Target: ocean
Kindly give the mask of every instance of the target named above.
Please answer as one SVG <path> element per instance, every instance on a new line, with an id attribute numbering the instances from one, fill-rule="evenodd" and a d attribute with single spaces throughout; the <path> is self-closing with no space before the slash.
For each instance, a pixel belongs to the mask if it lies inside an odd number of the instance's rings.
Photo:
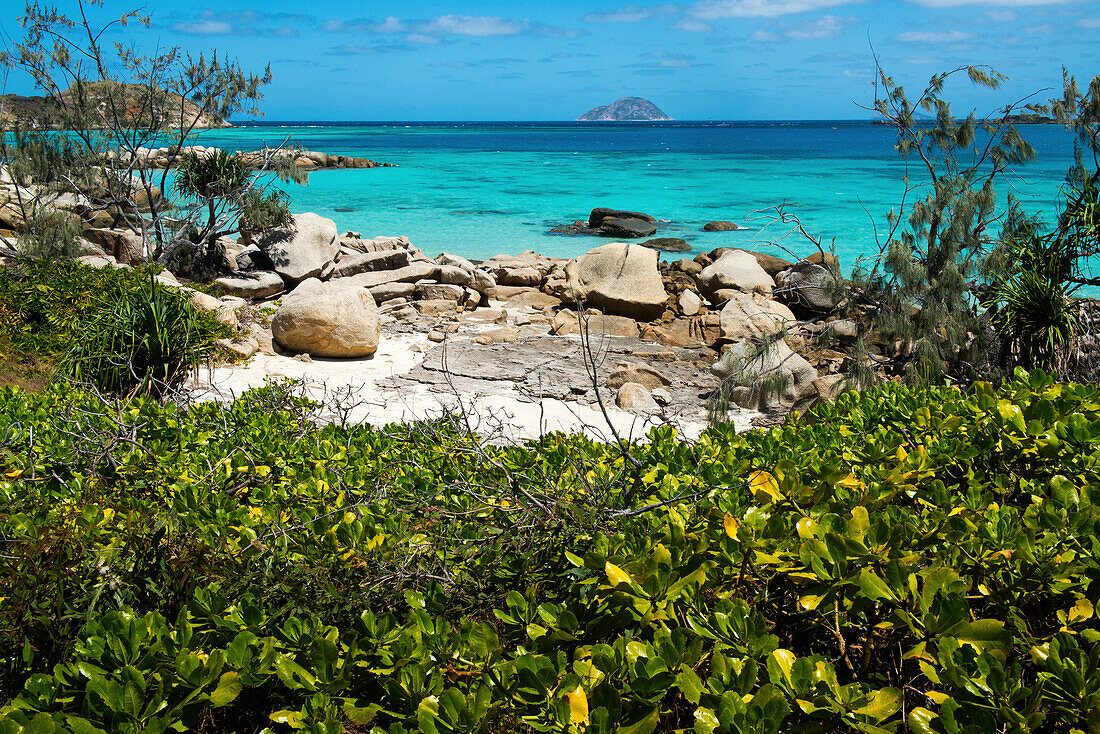
<path id="1" fill-rule="evenodd" d="M 531 249 L 550 256 L 575 257 L 602 243 L 598 238 L 548 234 L 551 228 L 585 218 L 597 206 L 644 211 L 663 221 L 656 236 L 681 237 L 698 253 L 725 245 L 755 249 L 780 256 L 805 255 L 815 248 L 790 224 L 776 222 L 774 207 L 784 205 L 809 234 L 836 250 L 845 269 L 880 250 L 888 211 L 898 209 L 905 191 L 906 164 L 893 149 L 895 134 L 888 126 L 848 121 L 812 122 L 697 122 L 606 124 L 546 123 L 350 123 L 266 122 L 200 133 L 199 143 L 244 151 L 288 142 L 306 149 L 369 158 L 398 167 L 313 172 L 307 186 L 285 185 L 294 212 L 312 211 L 335 220 L 340 231 L 358 231 L 364 236 L 405 235 L 430 256 L 445 251 L 476 259 Z M 1037 152 L 1037 159 L 997 186 L 1001 197 L 1012 193 L 1031 210 L 1053 220 L 1066 172 L 1073 159 L 1072 137 L 1060 126 L 1034 125 L 1020 128 Z M 710 220 L 735 220 L 743 230 L 708 234 L 700 229 Z M 907 169 L 913 184 L 927 180 L 912 160 Z M 666 252 L 665 259 L 683 256 Z"/>

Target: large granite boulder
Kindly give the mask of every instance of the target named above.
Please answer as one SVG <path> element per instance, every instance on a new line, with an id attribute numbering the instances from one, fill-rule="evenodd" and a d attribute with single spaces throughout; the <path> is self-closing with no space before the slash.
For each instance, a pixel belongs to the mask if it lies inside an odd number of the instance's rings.
<path id="1" fill-rule="evenodd" d="M 320 275 L 325 266 L 334 261 L 340 249 L 335 222 L 313 213 L 294 214 L 294 226 L 289 228 L 278 228 L 264 233 L 258 239 L 257 244 L 271 260 L 275 269 L 290 286 Z"/>
<path id="2" fill-rule="evenodd" d="M 303 282 L 284 298 L 272 321 L 272 333 L 275 340 L 285 349 L 318 357 L 341 358 L 354 358 L 372 355 L 378 348 L 380 332 L 379 311 L 369 291 L 351 278 L 325 282 L 311 277 Z"/>
<path id="3" fill-rule="evenodd" d="M 658 267 L 658 255 L 656 251 L 623 243 L 611 243 L 594 249 L 566 266 L 568 288 L 574 298 L 580 299 L 588 305 L 605 310 L 610 313 L 645 321 L 653 320 L 663 313 L 667 296 Z"/>
<path id="4" fill-rule="evenodd" d="M 628 239 L 651 236 L 656 233 L 657 227 L 655 223 L 633 218 L 605 218 L 599 228 L 599 235 L 604 236 Z"/>
<path id="5" fill-rule="evenodd" d="M 644 213 L 599 207 L 591 210 L 588 221 L 588 226 L 593 229 L 601 227 L 605 219 L 629 219 L 638 220 L 655 224 L 656 220 L 653 216 Z"/>
<path id="6" fill-rule="evenodd" d="M 716 232 L 735 231 L 740 229 L 739 225 L 731 221 L 726 221 L 713 221 L 706 223 L 703 227 L 703 231 L 710 232 Z"/>
<path id="7" fill-rule="evenodd" d="M 782 340 L 756 340 L 746 339 L 731 346 L 711 368 L 714 374 L 726 381 L 726 388 L 731 401 L 743 407 L 757 409 L 770 409 L 795 403 L 817 392 L 813 382 L 817 379 L 817 372 L 808 361 L 794 351 Z"/>
<path id="8" fill-rule="evenodd" d="M 839 285 L 830 270 L 821 265 L 805 261 L 801 261 L 777 275 L 775 295 L 794 307 L 816 312 L 829 312 L 836 308 L 840 299 Z"/>
<path id="9" fill-rule="evenodd" d="M 775 285 L 773 280 L 761 266 L 751 253 L 741 250 L 726 251 L 712 263 L 703 269 L 697 277 L 700 288 L 706 295 L 713 296 L 717 291 L 727 289 L 750 292 L 771 293 Z"/>
<path id="10" fill-rule="evenodd" d="M 719 314 L 722 339 L 732 342 L 738 341 L 751 337 L 758 337 L 776 334 L 786 325 L 795 321 L 794 315 L 789 308 L 782 304 L 753 294 L 734 291 Z"/>

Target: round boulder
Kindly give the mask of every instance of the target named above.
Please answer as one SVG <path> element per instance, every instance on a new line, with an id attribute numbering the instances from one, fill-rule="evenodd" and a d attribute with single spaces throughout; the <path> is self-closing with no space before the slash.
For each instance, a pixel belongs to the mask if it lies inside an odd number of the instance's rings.
<path id="1" fill-rule="evenodd" d="M 742 250 L 730 250 L 725 252 L 711 264 L 704 268 L 697 278 L 699 285 L 704 294 L 711 296 L 721 289 L 732 289 L 749 292 L 754 291 L 770 294 L 775 284 L 773 280 L 760 265 L 754 255 Z"/>
<path id="2" fill-rule="evenodd" d="M 664 312 L 667 295 L 659 272 L 657 252 L 648 248 L 621 243 L 611 243 L 594 249 L 566 266 L 568 288 L 573 298 L 579 298 L 591 306 L 604 309 L 610 313 L 646 321 L 657 318 Z"/>
<path id="3" fill-rule="evenodd" d="M 734 231 L 740 229 L 739 225 L 731 221 L 712 221 L 707 223 L 703 227 L 703 231 L 710 232 L 717 232 Z"/>
<path id="4" fill-rule="evenodd" d="M 312 278 L 304 281 L 284 298 L 272 321 L 272 333 L 275 340 L 287 350 L 308 354 L 314 357 L 347 358 L 365 357 L 374 354 L 378 347 L 380 332 L 379 312 L 373 298 L 367 289 L 353 280 L 343 279 L 325 282 Z"/>

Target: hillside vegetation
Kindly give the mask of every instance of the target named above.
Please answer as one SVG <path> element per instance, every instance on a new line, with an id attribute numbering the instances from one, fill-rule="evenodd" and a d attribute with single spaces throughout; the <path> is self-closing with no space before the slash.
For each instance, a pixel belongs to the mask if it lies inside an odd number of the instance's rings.
<path id="1" fill-rule="evenodd" d="M 1000 388 L 911 388 L 892 384 L 842 398 L 772 431 L 740 435 L 721 425 L 690 445 L 663 428 L 630 450 L 557 434 L 523 446 L 483 446 L 450 422 L 377 428 L 314 424 L 311 404 L 277 383 L 226 406 L 180 407 L 143 398 L 117 403 L 62 389 L 0 392 L 0 663 L 0 732 L 309 731 L 434 732 L 887 732 L 1096 731 L 1100 710 L 1098 663 L 1100 389 L 1021 372 Z"/>

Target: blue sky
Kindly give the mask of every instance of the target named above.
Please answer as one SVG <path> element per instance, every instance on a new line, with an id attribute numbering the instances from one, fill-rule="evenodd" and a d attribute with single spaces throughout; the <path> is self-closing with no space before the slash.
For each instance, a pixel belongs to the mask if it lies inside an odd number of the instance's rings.
<path id="1" fill-rule="evenodd" d="M 856 104 L 869 102 L 873 75 L 872 47 L 889 73 L 915 91 L 932 73 L 964 64 L 987 63 L 1012 79 L 1001 91 L 976 91 L 962 81 L 948 89 L 958 111 L 990 112 L 1003 103 L 1060 84 L 1062 65 L 1082 79 L 1100 72 L 1100 1 L 1052 0 L 699 0 L 677 3 L 625 3 L 614 0 L 367 2 L 156 0 L 146 5 L 153 15 L 150 29 L 127 28 L 125 37 L 143 47 L 178 45 L 195 52 L 218 48 L 257 70 L 270 61 L 274 75 L 262 106 L 268 120 L 564 120 L 625 95 L 647 97 L 676 119 L 848 119 L 868 117 Z M 18 36 L 18 0 L 5 0 L 0 22 L 5 36 Z M 10 77 L 7 91 L 30 93 L 25 79 Z M 132 5 L 109 0 L 103 10 L 118 13 Z"/>

